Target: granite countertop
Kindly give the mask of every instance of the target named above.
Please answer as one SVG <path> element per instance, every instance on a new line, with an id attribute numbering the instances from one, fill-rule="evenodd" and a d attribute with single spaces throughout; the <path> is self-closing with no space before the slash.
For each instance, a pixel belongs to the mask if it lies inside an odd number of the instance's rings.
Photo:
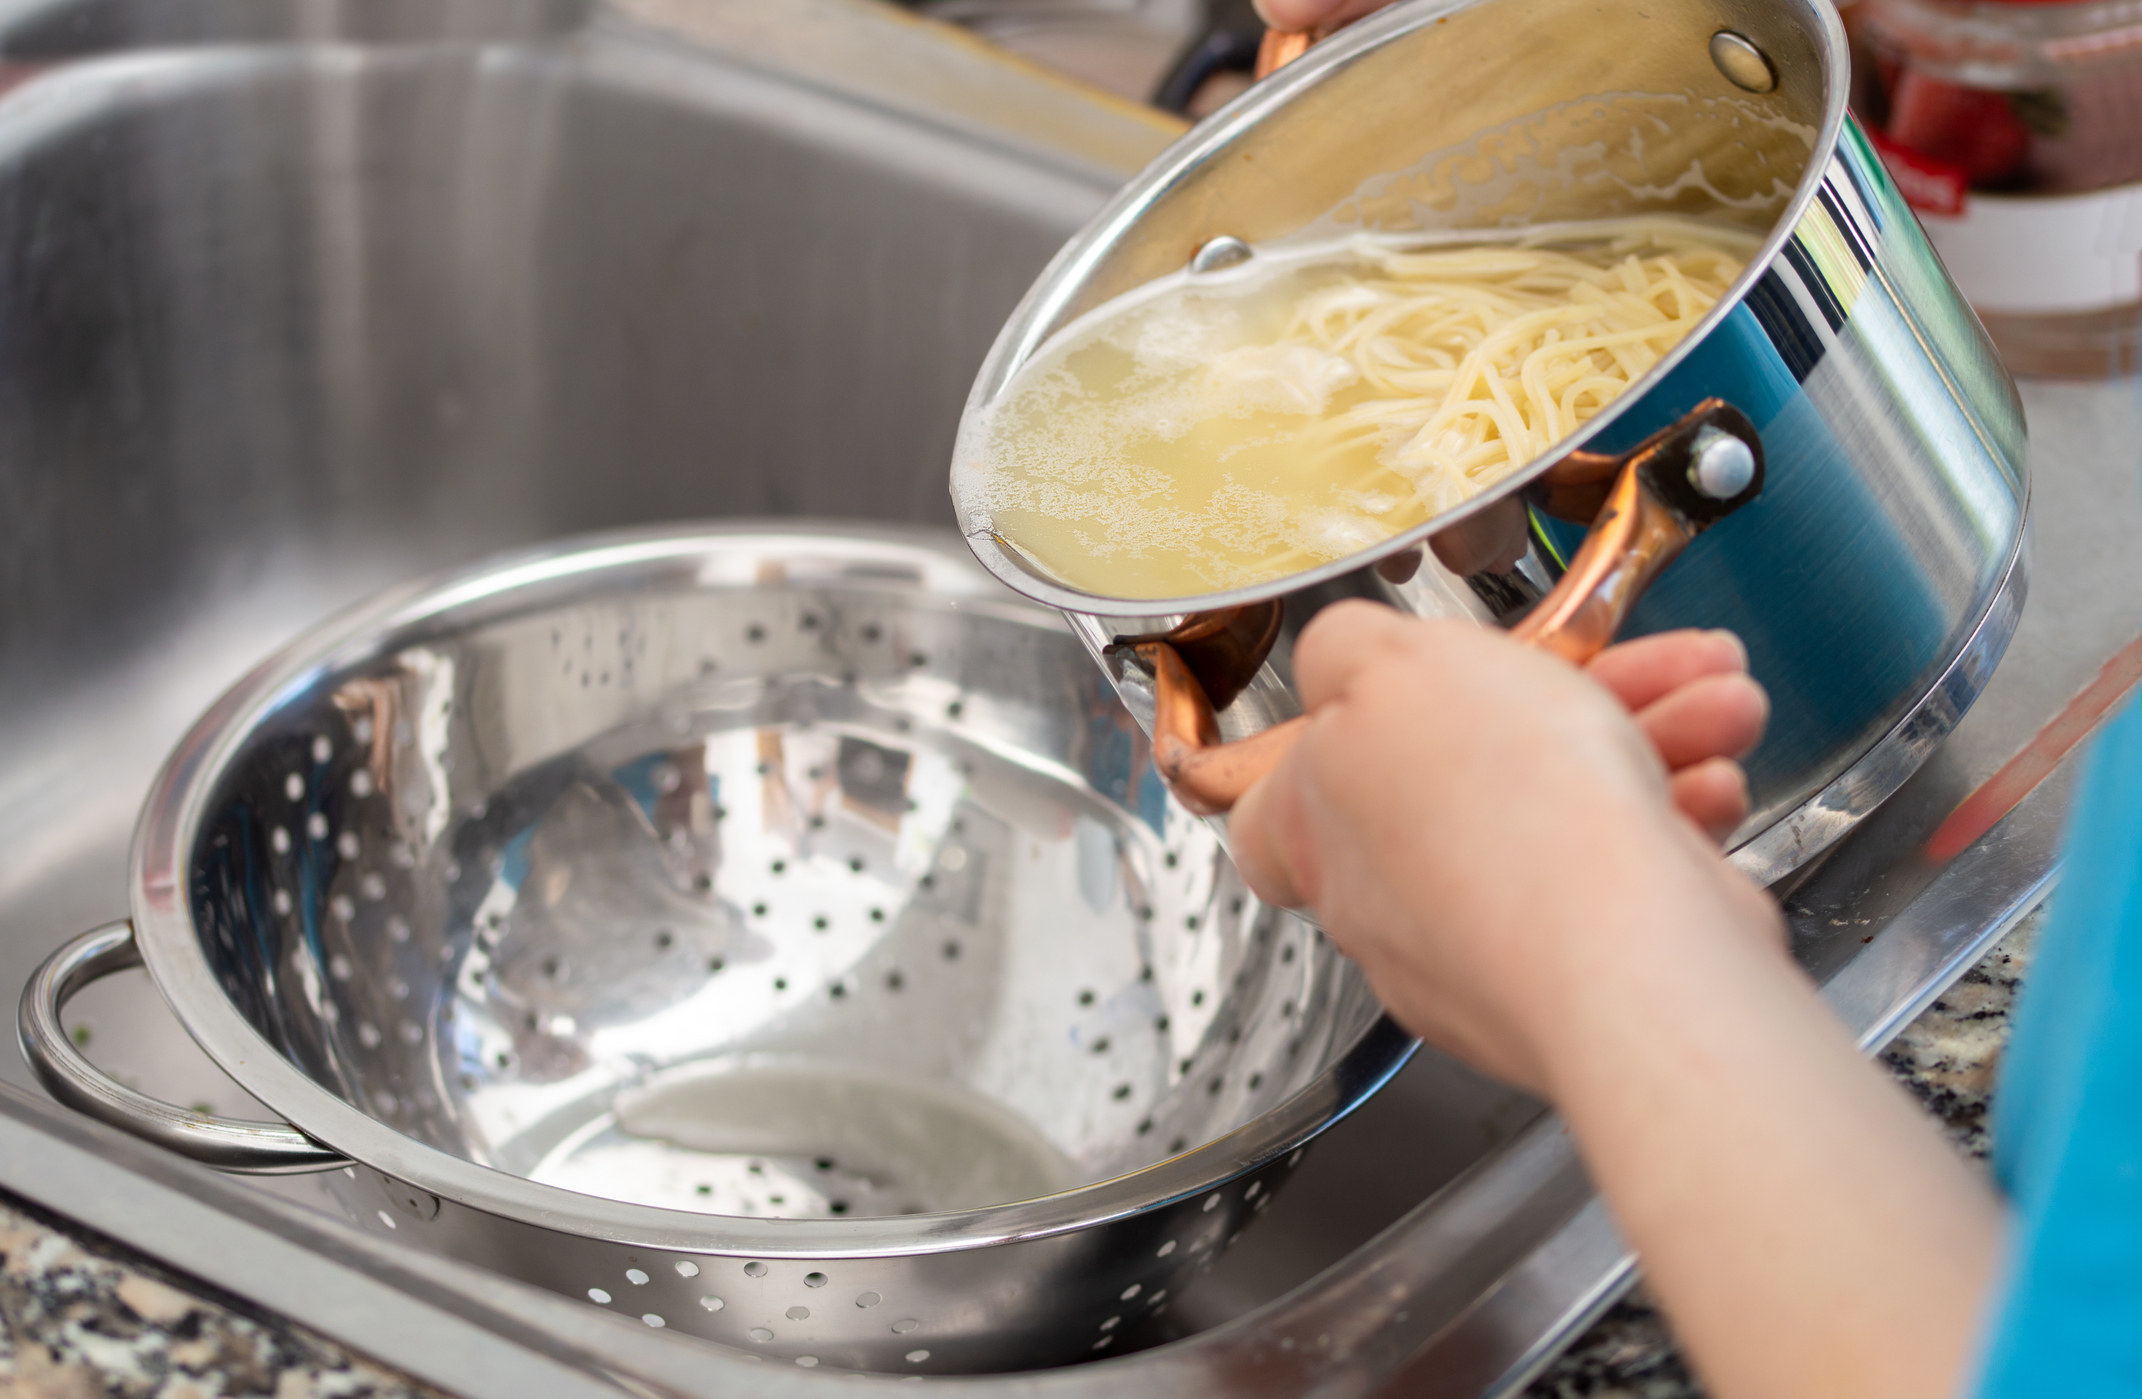
<path id="1" fill-rule="evenodd" d="M 445 1399 L 336 1344 L 140 1259 L 124 1248 L 0 1195 L 0 1399 L 201 1399 L 270 1396 L 274 1399 Z M 1967 1154 L 1983 1160 L 1987 1149 L 1986 1112 L 1995 1063 L 2006 1038 L 2009 1008 L 2025 970 L 2042 914 L 2034 912 L 1898 1038 L 1882 1058 Z M 1528 1390 L 1526 1399 L 1688 1399 L 1701 1394 L 1655 1308 L 1640 1293 L 1611 1311 Z"/>

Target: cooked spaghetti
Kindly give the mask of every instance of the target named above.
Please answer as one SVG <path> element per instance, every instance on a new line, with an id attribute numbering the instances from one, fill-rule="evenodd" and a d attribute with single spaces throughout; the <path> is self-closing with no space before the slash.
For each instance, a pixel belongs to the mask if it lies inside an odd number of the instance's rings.
<path id="1" fill-rule="evenodd" d="M 1492 242 L 1404 246 L 1360 240 L 1303 253 L 1264 255 L 1228 274 L 1179 274 L 1097 309 L 1046 346 L 962 433 L 953 468 L 954 490 L 972 526 L 992 529 L 1061 581 L 1104 596 L 1183 597 L 1272 579 L 1357 552 L 1458 505 L 1531 461 L 1604 408 L 1673 348 L 1722 297 L 1756 247 L 1748 233 L 1683 219 L 1648 218 L 1562 226 Z"/>

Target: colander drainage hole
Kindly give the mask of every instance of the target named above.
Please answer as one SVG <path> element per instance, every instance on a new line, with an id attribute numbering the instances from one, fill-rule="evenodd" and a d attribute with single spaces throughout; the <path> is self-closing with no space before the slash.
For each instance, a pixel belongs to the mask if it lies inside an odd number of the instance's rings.
<path id="1" fill-rule="evenodd" d="M 745 1263 L 743 1270 L 747 1276 L 756 1278 L 765 1276 L 768 1270 L 767 1265 L 762 1261 L 753 1261 Z"/>
<path id="2" fill-rule="evenodd" d="M 842 1200 L 834 1200 L 829 1202 L 828 1208 L 831 1213 L 837 1216 L 846 1214 L 850 1208 L 849 1202 Z M 815 1286 L 820 1284 L 810 1284 Z"/>
<path id="3" fill-rule="evenodd" d="M 762 917 L 766 915 L 768 911 L 768 905 L 763 902 L 758 902 L 753 904 L 751 912 L 755 916 Z"/>
<path id="4" fill-rule="evenodd" d="M 819 1288 L 825 1286 L 829 1280 L 825 1273 L 816 1271 L 806 1274 L 804 1280 L 805 1286 L 811 1288 Z"/>
<path id="5" fill-rule="evenodd" d="M 784 1314 L 789 1320 L 796 1321 L 808 1320 L 810 1313 L 808 1306 L 796 1305 L 787 1308 Z"/>
<path id="6" fill-rule="evenodd" d="M 777 992 L 785 992 L 788 988 L 788 983 L 786 979 L 781 977 L 776 977 L 772 983 L 773 989 Z"/>
<path id="7" fill-rule="evenodd" d="M 650 1279 L 646 1272 L 637 1268 L 628 1268 L 625 1273 L 628 1282 L 636 1286 L 646 1285 Z"/>
<path id="8" fill-rule="evenodd" d="M 941 948 L 944 961 L 956 961 L 962 953 L 962 945 L 956 940 L 947 940 Z"/>
<path id="9" fill-rule="evenodd" d="M 1091 1048 L 1091 1052 L 1097 1055 L 1105 1055 L 1111 1047 L 1111 1041 L 1106 1037 L 1101 1037 L 1094 1042 Z"/>
<path id="10" fill-rule="evenodd" d="M 771 861 L 770 868 L 771 873 L 778 875 L 783 874 L 786 869 L 786 861 L 779 859 Z"/>
<path id="11" fill-rule="evenodd" d="M 670 930 L 662 929 L 656 932 L 654 936 L 654 944 L 658 951 L 667 951 L 674 943 L 674 935 Z"/>
<path id="12" fill-rule="evenodd" d="M 1171 1142 L 1168 1150 L 1170 1155 L 1179 1155 L 1185 1150 L 1187 1143 L 1185 1138 L 1177 1137 Z"/>
<path id="13" fill-rule="evenodd" d="M 764 641 L 766 634 L 765 628 L 758 624 L 753 624 L 746 629 L 745 635 L 748 642 L 756 644 Z"/>
<path id="14" fill-rule="evenodd" d="M 747 1333 L 753 1341 L 763 1343 L 771 1341 L 774 1333 L 769 1329 L 762 1327 L 753 1327 Z"/>
<path id="15" fill-rule="evenodd" d="M 724 1300 L 716 1296 L 706 1295 L 699 1298 L 699 1304 L 701 1308 L 709 1312 L 718 1312 L 725 1307 Z"/>
<path id="16" fill-rule="evenodd" d="M 862 857 L 853 857 L 848 861 L 849 867 L 852 873 L 861 874 L 864 870 L 867 864 Z"/>
<path id="17" fill-rule="evenodd" d="M 658 1314 L 646 1313 L 641 1316 L 642 1322 L 651 1328 L 660 1329 L 666 1326 L 666 1320 Z"/>
<path id="18" fill-rule="evenodd" d="M 870 921 L 874 922 L 881 923 L 885 920 L 885 914 L 882 908 L 873 907 L 868 914 Z"/>
<path id="19" fill-rule="evenodd" d="M 833 1158 L 821 1156 L 814 1159 L 813 1165 L 815 1169 L 822 1172 L 828 1172 L 834 1170 L 837 1163 Z M 821 1274 L 813 1274 L 810 1276 L 823 1278 Z"/>
<path id="20" fill-rule="evenodd" d="M 812 923 L 814 930 L 821 932 L 827 931 L 830 926 L 830 919 L 822 914 L 813 918 Z"/>
<path id="21" fill-rule="evenodd" d="M 1093 990 L 1088 989 L 1079 991 L 1077 998 L 1077 1004 L 1082 1007 L 1090 1007 L 1096 1002 L 1096 994 Z"/>
<path id="22" fill-rule="evenodd" d="M 608 1305 L 612 1300 L 611 1294 L 602 1288 L 597 1287 L 587 1289 L 587 1294 L 590 1300 L 598 1304 Z"/>
<path id="23" fill-rule="evenodd" d="M 888 991 L 897 992 L 903 989 L 905 983 L 903 974 L 898 969 L 888 972 L 884 982 Z"/>
<path id="24" fill-rule="evenodd" d="M 689 1278 L 698 1276 L 700 1269 L 696 1263 L 688 1260 L 679 1260 L 674 1263 L 674 1269 L 680 1277 Z"/>
<path id="25" fill-rule="evenodd" d="M 930 1350 L 919 1348 L 906 1353 L 905 1359 L 910 1363 L 920 1364 L 928 1360 L 930 1356 Z"/>
<path id="26" fill-rule="evenodd" d="M 719 956 L 714 956 L 707 961 L 707 969 L 710 974 L 717 974 L 725 969 L 725 960 Z"/>
<path id="27" fill-rule="evenodd" d="M 1130 1083 L 1120 1083 L 1113 1091 L 1113 1097 L 1119 1101 L 1127 1100 L 1132 1095 L 1133 1089 Z"/>
<path id="28" fill-rule="evenodd" d="M 1154 1124 L 1151 1118 L 1147 1117 L 1140 1120 L 1136 1125 L 1135 1131 L 1137 1135 L 1142 1136 L 1149 1134 Z"/>
<path id="29" fill-rule="evenodd" d="M 1169 1030 L 1171 1023 L 1170 1017 L 1164 1014 L 1155 1017 L 1154 1026 L 1156 1032 L 1165 1033 Z"/>
<path id="30" fill-rule="evenodd" d="M 700 1183 L 695 1188 L 697 1194 L 701 1196 L 710 1196 L 713 1192 L 713 1187 L 707 1183 Z"/>
<path id="31" fill-rule="evenodd" d="M 895 1334 L 907 1334 L 919 1328 L 921 1323 L 918 1319 L 910 1317 L 901 1319 L 892 1323 L 890 1330 Z"/>

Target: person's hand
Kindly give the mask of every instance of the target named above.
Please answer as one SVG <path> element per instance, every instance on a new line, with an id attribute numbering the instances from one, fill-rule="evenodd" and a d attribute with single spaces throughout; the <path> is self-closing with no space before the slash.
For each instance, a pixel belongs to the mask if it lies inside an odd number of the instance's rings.
<path id="1" fill-rule="evenodd" d="M 1269 27 L 1287 32 L 1311 31 L 1322 34 L 1383 7 L 1394 0 L 1255 0 L 1256 9 Z"/>
<path id="2" fill-rule="evenodd" d="M 1474 623 L 1422 621 L 1365 602 L 1330 607 L 1301 635 L 1294 668 L 1310 718 L 1301 742 L 1238 805 L 1229 825 L 1236 858 L 1253 889 L 1272 902 L 1309 909 L 1407 1028 L 1508 1082 L 1546 1091 L 1553 1025 L 1591 966 L 1629 941 L 1700 923 L 1719 935 L 1777 939 L 1775 908 L 1719 858 L 1710 832 L 1731 826 L 1745 809 L 1745 785 L 1734 759 L 1759 737 L 1767 706 L 1736 641 L 1709 633 L 1677 633 L 1612 648 L 1585 673 Z"/>
<path id="3" fill-rule="evenodd" d="M 1587 667 L 1589 675 L 1622 701 L 1669 771 L 1669 789 L 1678 810 L 1715 839 L 1723 841 L 1748 815 L 1749 797 L 1745 776 L 1737 761 L 1757 746 L 1768 718 L 1768 697 L 1747 672 L 1747 652 L 1740 640 L 1728 631 L 1678 630 L 1609 647 Z"/>
<path id="4" fill-rule="evenodd" d="M 1368 603 L 1329 607 L 1299 637 L 1294 672 L 1310 717 L 1300 741 L 1235 807 L 1230 828 L 1237 864 L 1262 898 L 1310 910 L 1397 1020 L 1429 1042 L 1554 1104 L 1712 1392 L 1735 1399 L 1935 1399 L 1960 1392 L 2000 1249 L 2000 1207 L 1890 1079 L 1872 1071 L 1787 950 L 1777 906 L 1730 867 L 1700 825 L 1721 826 L 1743 798 L 1732 756 L 1753 741 L 1764 711 L 1734 644 L 1689 632 L 1613 648 L 1584 672 L 1474 623 L 1417 620 Z"/>

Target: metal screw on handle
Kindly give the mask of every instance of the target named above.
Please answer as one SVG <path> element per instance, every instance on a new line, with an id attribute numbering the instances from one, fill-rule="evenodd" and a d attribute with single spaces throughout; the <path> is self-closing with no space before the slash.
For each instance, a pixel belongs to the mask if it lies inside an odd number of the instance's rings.
<path id="1" fill-rule="evenodd" d="M 131 921 L 122 920 L 77 936 L 49 957 L 26 984 L 18 1009 L 18 1039 L 28 1061 L 47 1090 L 64 1105 L 200 1163 L 229 1172 L 251 1174 L 293 1174 L 328 1170 L 349 1164 L 348 1159 L 284 1123 L 221 1118 L 176 1107 L 122 1085 L 89 1062 L 66 1035 L 60 1016 L 65 1004 L 79 989 L 102 977 L 143 964 Z"/>
<path id="2" fill-rule="evenodd" d="M 1741 495 L 1755 479 L 1759 464 L 1753 450 L 1742 438 L 1707 424 L 1697 434 L 1691 446 L 1690 483 L 1698 492 L 1712 500 L 1727 501 Z"/>

